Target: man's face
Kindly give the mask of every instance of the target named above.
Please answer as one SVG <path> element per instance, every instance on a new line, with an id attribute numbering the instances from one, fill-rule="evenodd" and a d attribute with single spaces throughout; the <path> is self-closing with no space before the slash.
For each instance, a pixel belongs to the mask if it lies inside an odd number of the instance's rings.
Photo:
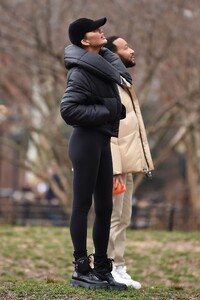
<path id="1" fill-rule="evenodd" d="M 85 42 L 87 42 L 88 46 L 92 48 L 100 48 L 106 44 L 107 42 L 107 40 L 104 35 L 102 28 L 101 27 L 93 31 L 89 32 L 86 33 L 84 39 Z"/>
<path id="2" fill-rule="evenodd" d="M 134 53 L 135 53 L 133 49 L 131 49 L 125 40 L 121 38 L 117 38 L 119 39 L 114 40 L 113 44 L 117 47 L 117 49 L 116 53 L 120 58 L 124 64 L 127 68 L 135 66 L 135 58 Z"/>

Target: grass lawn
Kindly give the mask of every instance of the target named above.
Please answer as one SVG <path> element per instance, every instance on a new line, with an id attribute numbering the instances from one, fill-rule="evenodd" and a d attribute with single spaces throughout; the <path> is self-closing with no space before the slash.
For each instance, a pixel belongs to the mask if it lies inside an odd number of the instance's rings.
<path id="1" fill-rule="evenodd" d="M 127 235 L 127 240 L 126 261 L 129 273 L 137 280 L 142 283 L 142 289 L 138 290 L 131 288 L 124 292 L 97 290 L 89 290 L 71 287 L 69 283 L 73 268 L 72 259 L 72 246 L 68 228 L 60 227 L 18 227 L 6 226 L 0 225 L 0 299 L 6 299 L 49 300 L 53 299 L 68 300 L 81 300 L 120 299 L 127 300 L 131 299 L 138 300 L 174 300 L 178 299 L 193 300 L 200 300 L 200 236 L 199 232 L 188 233 L 156 231 L 149 230 L 143 231 L 128 230 Z M 88 238 L 89 246 L 88 253 L 92 253 L 91 229 L 88 234 Z"/>

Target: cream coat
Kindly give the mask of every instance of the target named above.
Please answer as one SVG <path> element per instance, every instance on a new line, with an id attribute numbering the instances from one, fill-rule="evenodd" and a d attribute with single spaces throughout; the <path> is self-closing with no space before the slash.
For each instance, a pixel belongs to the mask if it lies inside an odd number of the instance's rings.
<path id="1" fill-rule="evenodd" d="M 122 103 L 126 106 L 126 118 L 120 121 L 119 133 L 118 138 L 112 137 L 111 140 L 111 147 L 113 162 L 113 170 L 114 174 L 137 173 L 141 173 L 153 170 L 154 168 L 148 142 L 145 128 L 138 100 L 133 88 L 129 83 L 125 81 L 126 90 L 119 86 L 119 91 Z"/>

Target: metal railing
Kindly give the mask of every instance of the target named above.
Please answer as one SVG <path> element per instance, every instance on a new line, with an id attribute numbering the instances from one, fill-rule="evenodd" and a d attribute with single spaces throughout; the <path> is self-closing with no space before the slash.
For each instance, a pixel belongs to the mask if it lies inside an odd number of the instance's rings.
<path id="1" fill-rule="evenodd" d="M 42 199 L 31 201 L 25 198 L 19 199 L 16 201 L 13 197 L 12 190 L 1 190 L 0 197 L 0 224 L 31 225 L 49 225 L 68 226 L 69 222 L 69 217 L 58 201 L 57 204 L 52 203 L 45 199 Z M 132 215 L 130 227 L 134 229 L 151 228 L 156 228 L 170 231 L 175 230 L 200 230 L 200 210 L 196 210 L 186 207 L 182 207 L 168 203 L 149 203 L 149 205 L 141 208 L 139 200 L 138 203 L 132 206 Z"/>

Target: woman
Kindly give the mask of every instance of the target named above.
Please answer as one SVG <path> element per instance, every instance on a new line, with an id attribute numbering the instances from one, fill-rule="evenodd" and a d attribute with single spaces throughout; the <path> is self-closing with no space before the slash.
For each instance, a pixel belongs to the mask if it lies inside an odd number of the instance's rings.
<path id="1" fill-rule="evenodd" d="M 72 163 L 73 169 L 73 198 L 72 211 L 70 223 L 70 232 L 74 248 L 75 270 L 72 276 L 71 284 L 75 286 L 80 286 L 88 288 L 105 288 L 121 290 L 126 289 L 126 285 L 117 283 L 111 275 L 112 267 L 112 260 L 107 257 L 107 249 L 109 237 L 110 224 L 112 209 L 112 197 L 113 175 L 110 141 L 111 136 L 118 136 L 119 120 L 125 116 L 125 112 L 122 106 L 119 95 L 117 85 L 121 85 L 121 79 L 120 74 L 126 77 L 127 72 L 125 67 L 121 64 L 118 70 L 111 65 L 114 54 L 107 49 L 102 49 L 102 47 L 107 41 L 101 28 L 106 22 L 106 18 L 95 20 L 80 18 L 69 25 L 69 37 L 72 44 L 65 48 L 65 54 L 64 59 L 66 68 L 68 69 L 68 80 L 67 87 L 62 99 L 60 107 L 61 114 L 66 123 L 74 127 L 69 142 L 69 157 Z M 87 253 L 87 225 L 88 215 L 92 202 L 92 195 L 94 195 L 94 204 L 95 218 L 93 227 L 94 259 L 94 269 L 90 268 L 90 259 Z"/>

